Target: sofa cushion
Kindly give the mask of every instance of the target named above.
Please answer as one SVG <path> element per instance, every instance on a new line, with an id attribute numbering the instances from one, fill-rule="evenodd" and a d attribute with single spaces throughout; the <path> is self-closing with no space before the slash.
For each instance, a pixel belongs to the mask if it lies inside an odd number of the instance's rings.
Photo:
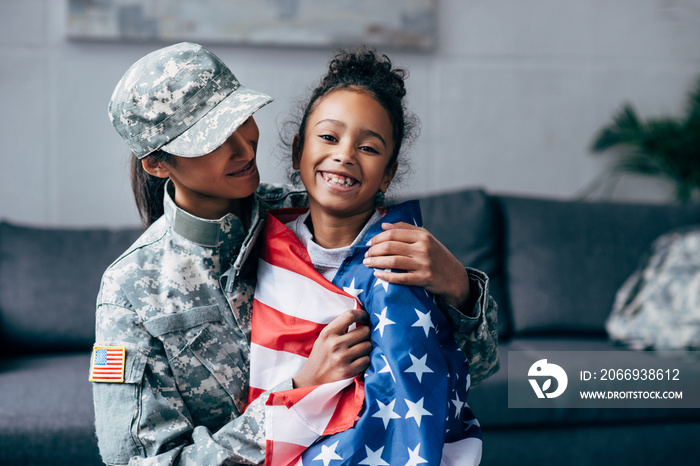
<path id="1" fill-rule="evenodd" d="M 27 356 L 0 360 L 0 459 L 0 465 L 101 465 L 94 429 L 94 412 L 91 387 L 88 377 L 90 352 L 47 356 Z"/>
<path id="2" fill-rule="evenodd" d="M 506 336 L 509 328 L 509 315 L 504 293 L 504 284 L 501 252 L 498 248 L 498 238 L 490 199 L 484 191 L 476 189 L 429 196 L 419 198 L 425 227 L 444 245 L 448 248 L 462 264 L 483 271 L 489 276 L 490 292 L 498 304 L 499 334 L 502 337 Z"/>
<path id="3" fill-rule="evenodd" d="M 604 322 L 611 310 L 615 294 L 624 281 L 633 271 L 651 242 L 664 232 L 680 226 L 700 222 L 700 205 L 673 205 L 564 201 L 505 196 L 498 196 L 496 202 L 504 223 L 506 263 L 506 273 L 510 295 L 510 309 L 515 333 L 563 332 L 604 334 Z"/>
<path id="4" fill-rule="evenodd" d="M 29 351 L 89 349 L 94 342 L 95 304 L 102 274 L 109 264 L 119 256 L 139 235 L 137 228 L 115 231 L 104 229 L 77 230 L 49 228 L 37 228 L 0 223 L 0 341 L 6 350 L 20 353 Z"/>

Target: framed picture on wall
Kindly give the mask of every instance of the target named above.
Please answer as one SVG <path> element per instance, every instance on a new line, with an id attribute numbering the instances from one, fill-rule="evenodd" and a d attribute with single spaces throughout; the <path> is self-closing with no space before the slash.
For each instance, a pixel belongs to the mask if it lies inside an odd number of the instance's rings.
<path id="1" fill-rule="evenodd" d="M 362 43 L 379 47 L 393 47 L 423 50 L 433 48 L 435 40 L 435 0 L 201 0 L 197 1 L 185 0 L 68 0 L 67 33 L 69 38 L 78 40 L 127 41 L 155 41 L 170 42 L 182 40 L 213 43 L 322 47 L 352 45 Z"/>

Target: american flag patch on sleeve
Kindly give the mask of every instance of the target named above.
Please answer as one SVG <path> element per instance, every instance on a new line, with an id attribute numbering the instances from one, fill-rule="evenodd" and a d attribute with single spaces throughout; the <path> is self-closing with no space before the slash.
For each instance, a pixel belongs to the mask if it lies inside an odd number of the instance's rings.
<path id="1" fill-rule="evenodd" d="M 125 358 L 125 347 L 121 346 L 107 346 L 103 347 L 94 347 L 92 357 L 89 382 L 107 382 L 120 383 L 124 382 Z"/>

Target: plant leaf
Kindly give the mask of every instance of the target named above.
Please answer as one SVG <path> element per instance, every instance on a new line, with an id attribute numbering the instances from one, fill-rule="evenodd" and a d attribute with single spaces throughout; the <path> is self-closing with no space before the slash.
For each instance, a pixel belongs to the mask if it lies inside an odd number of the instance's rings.
<path id="1" fill-rule="evenodd" d="M 601 152 L 620 144 L 628 144 L 633 145 L 643 138 L 644 131 L 643 126 L 640 122 L 635 110 L 631 105 L 627 104 L 621 110 L 614 118 L 612 123 L 602 128 L 596 136 L 592 145 L 593 152 Z"/>
<path id="2" fill-rule="evenodd" d="M 683 119 L 670 117 L 640 120 L 634 107 L 630 104 L 624 105 L 614 116 L 612 122 L 601 128 L 594 138 L 591 148 L 592 152 L 602 152 L 612 148 L 619 148 L 613 153 L 614 157 L 611 170 L 612 174 L 632 173 L 649 176 L 658 176 L 667 179 L 673 183 L 677 199 L 683 202 L 700 199 L 700 78 L 688 97 L 687 114 Z"/>

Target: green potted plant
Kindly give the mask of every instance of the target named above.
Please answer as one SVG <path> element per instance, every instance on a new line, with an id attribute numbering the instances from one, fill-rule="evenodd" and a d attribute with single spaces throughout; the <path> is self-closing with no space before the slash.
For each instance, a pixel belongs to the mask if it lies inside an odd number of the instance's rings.
<path id="1" fill-rule="evenodd" d="M 632 104 L 626 104 L 614 117 L 612 122 L 601 129 L 594 138 L 591 148 L 594 153 L 606 152 L 614 148 L 611 152 L 615 156 L 610 174 L 616 178 L 625 173 L 660 177 L 671 183 L 677 200 L 684 203 L 700 200 L 700 80 L 689 95 L 685 115 L 679 118 L 667 117 L 641 120 Z"/>

